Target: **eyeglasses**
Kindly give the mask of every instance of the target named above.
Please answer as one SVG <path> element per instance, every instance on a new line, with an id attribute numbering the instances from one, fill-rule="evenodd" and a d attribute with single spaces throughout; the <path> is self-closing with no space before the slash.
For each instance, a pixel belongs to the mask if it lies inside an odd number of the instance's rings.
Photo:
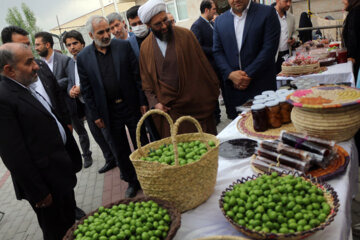
<path id="1" fill-rule="evenodd" d="M 162 26 L 164 23 L 167 27 L 172 21 L 167 19 L 165 19 L 160 22 L 153 24 L 154 27 L 158 28 L 162 27 Z"/>

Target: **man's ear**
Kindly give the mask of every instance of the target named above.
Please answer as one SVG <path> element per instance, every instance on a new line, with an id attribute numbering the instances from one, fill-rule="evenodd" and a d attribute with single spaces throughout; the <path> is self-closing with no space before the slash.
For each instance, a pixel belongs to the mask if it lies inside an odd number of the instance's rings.
<path id="1" fill-rule="evenodd" d="M 45 46 L 48 50 L 51 46 L 49 42 L 48 41 L 45 45 Z"/>
<path id="2" fill-rule="evenodd" d="M 3 68 L 3 75 L 5 75 L 6 76 L 14 79 L 15 77 L 15 71 L 14 67 L 9 64 L 6 64 Z"/>
<path id="3" fill-rule="evenodd" d="M 89 35 L 91 39 L 94 39 L 94 37 L 92 33 L 90 32 L 89 31 Z"/>

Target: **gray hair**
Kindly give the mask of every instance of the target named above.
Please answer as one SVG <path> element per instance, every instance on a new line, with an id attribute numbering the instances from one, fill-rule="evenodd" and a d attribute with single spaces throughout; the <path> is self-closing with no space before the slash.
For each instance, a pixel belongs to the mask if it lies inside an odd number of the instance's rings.
<path id="1" fill-rule="evenodd" d="M 123 17 L 118 13 L 116 12 L 112 12 L 114 13 L 111 13 L 108 15 L 106 17 L 109 23 L 110 24 L 111 24 L 116 20 L 118 20 L 122 22 L 123 21 Z"/>
<path id="2" fill-rule="evenodd" d="M 0 49 L 0 73 L 3 73 L 5 65 L 9 64 L 10 65 L 14 65 L 15 63 L 15 56 L 13 51 L 8 48 L 3 48 L 5 49 Z"/>
<path id="3" fill-rule="evenodd" d="M 108 22 L 108 21 L 105 17 L 98 15 L 94 15 L 90 17 L 87 21 L 85 27 L 88 32 L 94 33 L 93 24 L 97 24 L 101 22 L 101 21 L 105 21 Z"/>
<path id="4" fill-rule="evenodd" d="M 15 65 L 17 60 L 16 57 L 16 50 L 17 52 L 18 48 L 29 49 L 29 46 L 25 45 L 27 44 L 17 43 L 6 43 L 0 47 L 0 73 L 3 73 L 5 65 L 9 65 L 13 66 Z"/>

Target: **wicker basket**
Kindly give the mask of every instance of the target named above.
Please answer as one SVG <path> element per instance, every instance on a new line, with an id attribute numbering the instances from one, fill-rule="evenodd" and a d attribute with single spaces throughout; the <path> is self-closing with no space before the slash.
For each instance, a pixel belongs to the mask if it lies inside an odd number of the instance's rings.
<path id="1" fill-rule="evenodd" d="M 309 135 L 339 142 L 347 140 L 353 137 L 360 127 L 360 105 L 351 105 L 338 108 L 325 108 L 323 109 L 294 107 L 291 113 L 291 119 L 295 127 L 298 132 L 304 132 Z"/>
<path id="2" fill-rule="evenodd" d="M 321 70 L 319 62 L 314 64 L 302 65 L 288 66 L 282 65 L 282 69 L 281 73 L 285 75 L 297 75 L 313 73 L 318 72 Z"/>
<path id="3" fill-rule="evenodd" d="M 200 125 L 194 118 L 187 116 L 179 118 L 174 124 L 168 114 L 158 110 L 151 110 L 145 114 L 140 120 L 137 127 L 137 139 L 138 149 L 131 154 L 130 158 L 136 170 L 137 175 L 142 188 L 145 195 L 154 197 L 168 201 L 172 203 L 182 212 L 192 209 L 196 207 L 208 199 L 213 192 L 215 187 L 218 165 L 218 159 L 219 141 L 214 135 L 203 133 Z M 140 129 L 146 117 L 154 113 L 162 115 L 167 119 L 170 125 L 171 133 L 171 137 L 166 138 L 146 145 L 142 148 L 140 140 Z M 178 158 L 177 142 L 184 142 L 198 140 L 205 143 L 209 151 L 203 155 L 200 159 L 192 163 L 180 166 Z M 173 166 L 156 162 L 151 162 L 140 160 L 141 157 L 145 157 L 147 152 L 151 149 L 158 149 L 162 144 L 174 144 L 175 161 L 175 165 Z M 191 121 L 196 127 L 199 133 L 192 133 L 177 135 L 178 128 L 182 121 Z M 215 148 L 210 148 L 208 144 L 209 139 L 215 143 Z"/>
<path id="4" fill-rule="evenodd" d="M 169 240 L 173 239 L 176 234 L 177 230 L 180 228 L 181 222 L 181 215 L 180 213 L 173 205 L 166 201 L 150 197 L 137 197 L 139 198 L 127 199 L 123 199 L 113 203 L 103 206 L 106 208 L 110 208 L 115 205 L 123 204 L 127 204 L 131 202 L 140 202 L 152 200 L 157 203 L 163 208 L 167 209 L 169 214 L 171 218 L 171 223 L 169 229 L 168 234 L 165 240 Z M 63 239 L 64 240 L 73 240 L 74 238 L 73 232 L 77 229 L 78 225 L 83 224 L 84 220 L 93 215 L 99 210 L 97 209 L 88 214 L 79 221 L 74 224 L 67 232 Z"/>
<path id="5" fill-rule="evenodd" d="M 199 238 L 195 240 L 249 240 L 246 238 L 235 236 L 211 236 L 209 237 Z"/>
<path id="6" fill-rule="evenodd" d="M 252 239 L 268 239 L 291 240 L 304 239 L 315 233 L 317 231 L 322 230 L 331 223 L 334 219 L 339 209 L 340 204 L 338 199 L 337 194 L 333 188 L 329 184 L 320 182 L 315 178 L 309 175 L 299 174 L 291 172 L 283 172 L 283 175 L 290 175 L 299 176 L 310 182 L 320 188 L 324 191 L 324 196 L 331 208 L 331 211 L 326 220 L 318 226 L 312 229 L 305 231 L 293 233 L 285 234 L 281 234 L 267 233 L 251 230 L 245 227 L 240 225 L 227 216 L 223 207 L 223 199 L 227 191 L 233 190 L 234 186 L 238 184 L 242 184 L 248 181 L 254 180 L 263 174 L 254 175 L 250 177 L 239 179 L 231 185 L 222 193 L 219 203 L 221 210 L 225 217 L 232 225 L 235 229 L 241 232 Z M 269 172 L 264 174 L 270 174 Z"/>

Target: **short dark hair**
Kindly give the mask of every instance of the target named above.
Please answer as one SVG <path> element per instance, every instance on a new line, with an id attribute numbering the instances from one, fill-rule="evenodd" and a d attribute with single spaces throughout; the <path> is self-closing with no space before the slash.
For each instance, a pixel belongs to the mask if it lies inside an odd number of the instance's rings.
<path id="1" fill-rule="evenodd" d="M 348 0 L 348 7 L 344 10 L 349 11 L 350 11 L 354 8 L 360 5 L 360 1 L 356 0 Z"/>
<path id="2" fill-rule="evenodd" d="M 213 1 L 209 0 L 203 0 L 200 5 L 200 10 L 202 14 L 205 12 L 205 9 L 211 9 L 212 7 Z"/>
<path id="3" fill-rule="evenodd" d="M 35 38 L 39 38 L 40 37 L 42 38 L 42 42 L 45 43 L 50 43 L 52 49 L 54 44 L 54 43 L 52 35 L 48 32 L 39 32 L 35 34 Z"/>
<path id="4" fill-rule="evenodd" d="M 6 43 L 12 42 L 12 34 L 14 33 L 19 34 L 23 36 L 27 36 L 30 34 L 27 31 L 17 26 L 10 26 L 3 28 L 3 29 L 1 33 L 1 39 L 4 45 Z"/>
<path id="5" fill-rule="evenodd" d="M 134 6 L 127 10 L 126 15 L 127 19 L 131 19 L 129 18 L 133 19 L 137 17 L 138 15 L 138 10 L 140 7 L 140 5 L 135 5 L 137 6 Z"/>
<path id="6" fill-rule="evenodd" d="M 63 40 L 63 42 L 66 46 L 66 39 L 71 38 L 73 38 L 77 40 L 82 44 L 85 46 L 85 42 L 83 37 L 81 33 L 75 30 L 71 30 L 71 31 L 65 33 L 62 40 Z"/>

